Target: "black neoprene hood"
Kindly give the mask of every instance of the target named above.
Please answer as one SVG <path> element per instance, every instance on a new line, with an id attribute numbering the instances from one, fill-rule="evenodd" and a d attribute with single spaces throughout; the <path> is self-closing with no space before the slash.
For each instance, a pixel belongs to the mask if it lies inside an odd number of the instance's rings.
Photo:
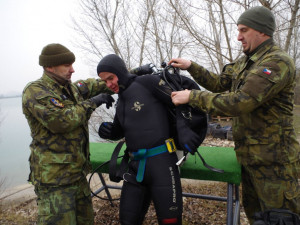
<path id="1" fill-rule="evenodd" d="M 97 72 L 98 76 L 101 72 L 109 72 L 115 74 L 118 78 L 118 83 L 121 89 L 125 89 L 128 86 L 129 82 L 135 75 L 129 73 L 129 72 L 126 67 L 125 62 L 118 56 L 114 54 L 110 54 L 106 56 L 105 56 L 99 63 L 97 67 Z"/>

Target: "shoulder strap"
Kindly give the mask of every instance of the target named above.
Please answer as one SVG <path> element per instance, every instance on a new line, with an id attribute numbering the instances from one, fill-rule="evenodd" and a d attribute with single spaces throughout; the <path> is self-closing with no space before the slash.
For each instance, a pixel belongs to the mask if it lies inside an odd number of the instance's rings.
<path id="1" fill-rule="evenodd" d="M 122 148 L 122 147 L 125 142 L 126 141 L 120 141 L 115 148 L 110 161 L 109 164 L 109 177 L 111 181 L 119 183 L 123 178 L 123 175 L 126 171 L 128 166 L 129 156 L 127 149 L 126 149 L 124 154 L 119 168 L 118 169 L 117 161 L 119 153 Z"/>

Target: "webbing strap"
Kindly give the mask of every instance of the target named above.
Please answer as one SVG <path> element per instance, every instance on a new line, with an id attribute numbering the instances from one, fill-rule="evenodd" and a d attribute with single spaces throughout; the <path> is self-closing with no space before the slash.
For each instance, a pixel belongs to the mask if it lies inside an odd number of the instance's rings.
<path id="1" fill-rule="evenodd" d="M 164 153 L 168 151 L 166 145 L 165 144 L 149 149 L 140 149 L 136 152 L 131 152 L 132 156 L 133 156 L 133 160 L 139 160 L 138 172 L 137 173 L 136 179 L 138 182 L 142 182 L 144 177 L 145 168 L 146 164 L 146 159 L 153 156 Z"/>
<path id="2" fill-rule="evenodd" d="M 135 152 L 131 152 L 131 153 L 133 156 L 133 160 L 139 160 L 145 158 L 146 158 L 160 154 L 168 151 L 166 145 L 164 144 L 150 149 L 139 149 L 139 150 Z"/>
<path id="3" fill-rule="evenodd" d="M 125 153 L 121 162 L 119 170 L 117 167 L 117 161 L 119 153 L 125 141 L 120 141 L 115 148 L 110 161 L 109 166 L 109 176 L 110 180 L 114 182 L 118 182 L 122 180 L 123 173 L 126 171 L 129 159 L 129 156 L 126 149 L 125 152 Z"/>
<path id="4" fill-rule="evenodd" d="M 146 158 L 142 159 L 139 161 L 139 163 L 138 170 L 136 178 L 137 182 L 142 182 L 142 181 L 144 177 L 144 173 L 146 164 Z"/>

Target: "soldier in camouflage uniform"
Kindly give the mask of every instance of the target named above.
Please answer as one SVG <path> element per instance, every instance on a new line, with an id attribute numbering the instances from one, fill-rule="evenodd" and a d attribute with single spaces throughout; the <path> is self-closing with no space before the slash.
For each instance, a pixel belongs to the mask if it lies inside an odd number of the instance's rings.
<path id="1" fill-rule="evenodd" d="M 169 63 L 176 67 L 187 70 L 200 85 L 213 92 L 194 90 L 188 90 L 172 93 L 172 100 L 175 105 L 187 103 L 193 107 L 197 107 L 211 115 L 233 116 L 233 136 L 237 158 L 242 166 L 243 204 L 250 223 L 254 221 L 253 216 L 255 212 L 264 211 L 275 208 L 280 209 L 286 208 L 295 213 L 300 214 L 300 189 L 298 180 L 300 176 L 299 171 L 300 148 L 296 138 L 293 126 L 293 110 L 295 79 L 295 65 L 291 58 L 275 44 L 272 37 L 275 29 L 275 20 L 271 11 L 264 7 L 254 7 L 244 12 L 240 17 L 237 23 L 239 32 L 238 39 L 242 44 L 245 55 L 235 62 L 225 66 L 219 76 L 209 71 L 192 61 L 183 59 L 172 59 Z"/>
<path id="2" fill-rule="evenodd" d="M 38 224 L 60 224 L 64 225 L 69 224 L 94 224 L 94 217 L 89 187 L 86 176 L 90 171 L 90 163 L 88 121 L 93 111 L 104 102 L 108 108 L 112 105 L 113 99 L 109 94 L 101 94 L 101 92 L 113 93 L 106 88 L 106 84 L 98 79 L 92 79 L 82 80 L 75 83 L 71 83 L 71 77 L 74 70 L 72 65 L 75 60 L 74 54 L 61 44 L 50 44 L 44 47 L 39 58 L 39 64 L 44 67 L 44 72 L 41 78 L 28 84 L 23 91 L 22 102 L 23 111 L 30 127 L 31 131 L 32 141 L 30 145 L 31 152 L 30 159 L 30 170 L 29 181 L 34 184 L 37 196 L 38 212 Z"/>

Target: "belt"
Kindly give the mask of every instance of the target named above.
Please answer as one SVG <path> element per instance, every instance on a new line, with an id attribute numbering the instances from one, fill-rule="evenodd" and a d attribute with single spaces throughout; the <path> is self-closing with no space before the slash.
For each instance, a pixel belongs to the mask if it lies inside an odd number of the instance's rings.
<path id="1" fill-rule="evenodd" d="M 169 151 L 168 150 L 166 144 L 165 144 L 149 149 L 140 149 L 136 152 L 130 152 L 129 154 L 133 161 L 134 160 L 139 160 L 138 172 L 137 173 L 136 179 L 138 182 L 142 182 L 144 177 L 144 173 L 146 164 L 146 159 L 150 157 L 164 153 Z"/>

